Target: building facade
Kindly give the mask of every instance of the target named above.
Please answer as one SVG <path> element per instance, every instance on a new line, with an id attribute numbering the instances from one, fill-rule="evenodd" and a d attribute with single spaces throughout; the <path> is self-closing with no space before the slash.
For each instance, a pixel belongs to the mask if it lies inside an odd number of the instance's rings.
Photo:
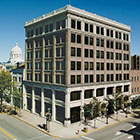
<path id="1" fill-rule="evenodd" d="M 131 70 L 131 82 L 132 80 L 131 85 L 131 92 L 132 94 L 130 95 L 136 95 L 140 94 L 140 70 Z"/>
<path id="2" fill-rule="evenodd" d="M 95 96 L 101 99 L 117 91 L 124 92 L 129 95 L 131 90 L 130 75 L 130 36 L 131 28 L 125 25 L 85 11 L 68 5 L 68 6 L 57 10 L 26 23 L 25 28 L 26 32 L 25 67 L 25 79 L 24 83 L 25 89 L 23 93 L 25 108 L 26 109 L 44 116 L 48 109 L 51 108 L 52 120 L 61 122 L 68 126 L 72 123 L 79 121 L 83 116 L 83 111 L 81 108 L 85 103 L 88 104 L 93 96 Z"/>
<path id="3" fill-rule="evenodd" d="M 140 56 L 136 55 L 132 56 L 131 57 L 131 69 L 134 70 L 140 70 Z"/>

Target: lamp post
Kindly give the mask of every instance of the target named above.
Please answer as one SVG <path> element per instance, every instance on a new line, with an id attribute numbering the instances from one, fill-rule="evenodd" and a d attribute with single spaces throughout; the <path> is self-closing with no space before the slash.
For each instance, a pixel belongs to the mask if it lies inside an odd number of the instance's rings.
<path id="1" fill-rule="evenodd" d="M 52 109 L 48 108 L 48 111 L 45 116 L 46 116 L 46 127 L 49 132 L 50 128 L 48 126 L 48 122 L 52 121 L 51 120 L 51 115 L 50 110 Z"/>

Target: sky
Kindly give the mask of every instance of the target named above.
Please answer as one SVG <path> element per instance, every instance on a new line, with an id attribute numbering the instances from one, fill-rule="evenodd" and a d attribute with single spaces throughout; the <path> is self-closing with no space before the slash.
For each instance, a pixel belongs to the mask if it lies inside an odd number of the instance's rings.
<path id="1" fill-rule="evenodd" d="M 15 46 L 16 42 L 18 42 L 19 46 L 22 50 L 23 54 L 23 58 L 25 54 L 25 31 L 24 26 L 26 21 L 29 21 L 52 11 L 63 7 L 68 4 L 68 1 L 70 1 L 70 4 L 73 6 L 93 13 L 110 19 L 131 26 L 132 33 L 131 34 L 131 55 L 137 54 L 140 55 L 140 45 L 139 41 L 140 37 L 139 32 L 140 34 L 140 1 L 138 0 L 85 0 L 0 0 L 0 62 L 5 62 L 9 60 L 10 53 L 11 49 Z"/>

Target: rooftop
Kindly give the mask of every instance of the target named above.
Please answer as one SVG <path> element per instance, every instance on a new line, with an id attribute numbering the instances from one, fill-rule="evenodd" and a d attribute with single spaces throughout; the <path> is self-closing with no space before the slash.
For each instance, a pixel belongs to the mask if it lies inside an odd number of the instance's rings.
<path id="1" fill-rule="evenodd" d="M 70 5 L 68 5 L 64 7 L 57 10 L 54 10 L 53 12 L 43 15 L 28 22 L 26 22 L 25 27 L 29 26 L 30 25 L 38 22 L 42 20 L 44 20 L 51 17 L 62 13 L 67 11 L 71 13 L 71 12 L 80 15 L 78 16 L 87 17 L 96 21 L 104 23 L 109 25 L 119 27 L 117 28 L 122 28 L 126 30 L 131 31 L 131 27 L 127 25 L 117 22 L 113 20 L 108 19 L 108 18 L 97 15 L 90 12 L 88 12 L 84 10 L 77 8 L 74 7 Z"/>

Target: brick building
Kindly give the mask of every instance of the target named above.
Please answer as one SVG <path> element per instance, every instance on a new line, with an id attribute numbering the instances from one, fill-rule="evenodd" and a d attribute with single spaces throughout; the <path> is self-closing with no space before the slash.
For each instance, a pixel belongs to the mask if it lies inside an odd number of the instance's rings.
<path id="1" fill-rule="evenodd" d="M 131 28 L 128 26 L 111 20 L 68 5 L 63 8 L 59 9 L 35 19 L 25 24 L 26 36 L 25 43 L 26 41 L 25 72 L 25 78 L 24 85 L 25 89 L 23 93 L 24 97 L 24 105 L 26 109 L 44 116 L 45 113 L 50 107 L 52 116 L 52 120 L 61 122 L 68 126 L 72 123 L 79 121 L 83 115 L 83 110 L 80 108 L 86 103 L 88 104 L 93 96 L 100 98 L 103 98 L 112 93 L 118 91 L 130 94 L 131 87 L 130 78 L 130 36 Z"/>

